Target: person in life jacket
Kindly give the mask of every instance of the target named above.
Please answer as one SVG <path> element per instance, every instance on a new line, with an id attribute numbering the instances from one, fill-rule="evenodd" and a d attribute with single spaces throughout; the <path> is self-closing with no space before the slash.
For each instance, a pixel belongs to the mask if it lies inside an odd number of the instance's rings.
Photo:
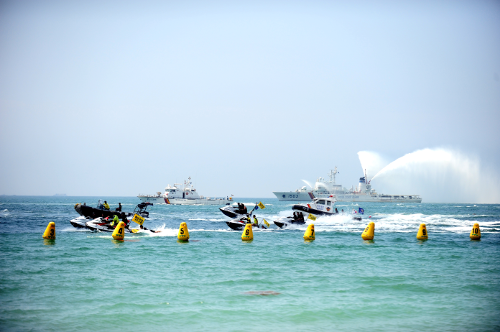
<path id="1" fill-rule="evenodd" d="M 258 226 L 258 220 L 256 216 L 254 214 L 254 225 Z"/>
<path id="2" fill-rule="evenodd" d="M 105 210 L 110 210 L 110 207 L 108 203 L 107 204 L 107 200 L 106 202 L 105 200 L 103 205 Z"/>
<path id="3" fill-rule="evenodd" d="M 111 223 L 109 224 L 112 226 L 117 226 L 120 221 L 117 215 L 114 215 L 114 217 Z"/>

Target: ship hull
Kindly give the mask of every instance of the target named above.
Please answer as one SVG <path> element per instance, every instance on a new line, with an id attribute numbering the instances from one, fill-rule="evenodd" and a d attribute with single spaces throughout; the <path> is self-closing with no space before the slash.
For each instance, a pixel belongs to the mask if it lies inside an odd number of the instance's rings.
<path id="1" fill-rule="evenodd" d="M 310 201 L 314 199 L 315 197 L 312 192 L 304 192 L 300 191 L 302 192 L 273 192 L 280 201 Z"/>
<path id="2" fill-rule="evenodd" d="M 181 199 L 183 198 L 177 199 L 167 199 L 163 197 L 153 196 L 137 196 L 143 202 L 148 202 L 156 204 L 160 204 L 183 205 L 226 205 L 232 203 L 232 200 L 222 199 Z"/>
<path id="3" fill-rule="evenodd" d="M 143 202 L 148 202 L 156 204 L 166 204 L 164 197 L 152 196 L 138 196 L 139 199 Z"/>
<path id="4" fill-rule="evenodd" d="M 414 198 L 410 195 L 374 195 L 374 196 L 362 194 L 334 194 L 338 202 L 369 202 L 392 203 L 421 203 L 423 199 L 419 198 Z M 329 194 L 316 194 L 316 195 L 312 192 L 273 192 L 279 201 L 311 201 L 312 198 L 310 196 L 321 198 L 329 197 Z"/>

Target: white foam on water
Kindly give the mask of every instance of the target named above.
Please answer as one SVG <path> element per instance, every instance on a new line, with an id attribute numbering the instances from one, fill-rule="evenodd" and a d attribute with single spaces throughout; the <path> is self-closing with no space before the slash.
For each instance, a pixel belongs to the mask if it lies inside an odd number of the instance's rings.
<path id="1" fill-rule="evenodd" d="M 89 229 L 83 228 L 76 228 L 72 226 L 69 226 L 67 227 L 62 228 L 58 231 L 65 232 L 89 232 Z M 57 227 L 56 230 L 57 232 Z"/>
<path id="2" fill-rule="evenodd" d="M 178 228 L 175 229 L 171 228 L 167 228 L 165 224 L 163 224 L 151 230 L 156 232 L 151 232 L 144 230 L 139 229 L 139 232 L 135 234 L 141 234 L 147 235 L 153 237 L 168 237 L 177 236 L 178 232 Z"/>
<path id="3" fill-rule="evenodd" d="M 209 221 L 214 222 L 224 222 L 228 220 L 226 219 L 222 219 L 216 218 L 218 219 L 209 219 Z"/>

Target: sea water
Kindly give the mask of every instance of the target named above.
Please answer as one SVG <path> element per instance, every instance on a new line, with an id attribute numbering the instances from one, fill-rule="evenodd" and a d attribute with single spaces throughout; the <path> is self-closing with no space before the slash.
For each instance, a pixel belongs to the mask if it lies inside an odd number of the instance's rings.
<path id="1" fill-rule="evenodd" d="M 94 233 L 73 228 L 69 221 L 78 216 L 73 205 L 79 203 L 95 206 L 99 198 L 107 199 L 113 209 L 121 201 L 124 211 L 131 211 L 139 201 L 136 197 L 36 197 L 2 196 L 0 200 L 0 331 L 165 331 L 178 330 L 195 331 L 214 330 L 237 331 L 361 331 L 491 331 L 500 330 L 500 205 L 460 204 L 440 204 L 336 203 L 343 215 L 319 218 L 315 222 L 316 240 L 308 243 L 302 239 L 307 225 L 281 230 L 272 221 L 290 214 L 293 203 L 264 198 L 235 199 L 249 205 L 262 201 L 267 208 L 257 210 L 256 215 L 272 224 L 269 230 L 255 230 L 253 242 L 242 242 L 241 231 L 233 231 L 225 224 L 228 219 L 214 206 L 184 206 L 158 205 L 148 208 L 151 214 L 144 224 L 160 233 L 126 234 L 124 243 L 113 240 L 110 233 Z M 191 240 L 185 244 L 176 240 L 180 222 L 187 222 Z M 370 220 L 375 223 L 375 240 L 363 241 L 360 235 Z M 47 241 L 41 237 L 49 221 L 56 223 L 56 241 Z M 469 234 L 475 222 L 480 224 L 482 236 L 481 241 L 470 241 Z M 421 223 L 427 224 L 429 241 L 417 241 L 416 234 Z M 351 212 L 360 208 L 366 210 L 361 221 L 352 220 Z"/>

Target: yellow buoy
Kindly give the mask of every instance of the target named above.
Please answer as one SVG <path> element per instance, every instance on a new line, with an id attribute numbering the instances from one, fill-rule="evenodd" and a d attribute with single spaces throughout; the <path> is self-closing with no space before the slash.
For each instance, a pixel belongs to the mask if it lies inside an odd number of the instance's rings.
<path id="1" fill-rule="evenodd" d="M 303 236 L 304 240 L 309 241 L 314 241 L 315 239 L 315 235 L 314 224 L 309 224 Z"/>
<path id="2" fill-rule="evenodd" d="M 363 232 L 361 236 L 363 240 L 373 240 L 374 238 L 375 224 L 374 222 L 370 222 Z"/>
<path id="3" fill-rule="evenodd" d="M 43 239 L 51 240 L 55 240 L 56 238 L 56 234 L 55 223 L 50 221 L 43 235 Z"/>
<path id="4" fill-rule="evenodd" d="M 418 232 L 416 238 L 419 240 L 427 240 L 428 238 L 428 233 L 426 229 L 426 224 L 422 223 L 423 224 L 420 224 Z"/>
<path id="5" fill-rule="evenodd" d="M 252 241 L 253 239 L 253 233 L 252 224 L 248 223 L 245 226 L 244 230 L 241 237 L 243 241 Z"/>
<path id="6" fill-rule="evenodd" d="M 183 241 L 188 241 L 189 239 L 189 234 L 186 222 L 182 222 L 180 225 L 178 233 L 178 240 Z"/>
<path id="7" fill-rule="evenodd" d="M 473 240 L 480 240 L 481 236 L 480 228 L 478 223 L 475 223 L 473 226 L 472 230 L 470 234 L 470 238 Z"/>
<path id="8" fill-rule="evenodd" d="M 120 221 L 112 234 L 113 239 L 120 241 L 123 241 L 124 239 L 125 233 L 124 229 L 125 227 L 125 223 L 122 221 Z"/>

